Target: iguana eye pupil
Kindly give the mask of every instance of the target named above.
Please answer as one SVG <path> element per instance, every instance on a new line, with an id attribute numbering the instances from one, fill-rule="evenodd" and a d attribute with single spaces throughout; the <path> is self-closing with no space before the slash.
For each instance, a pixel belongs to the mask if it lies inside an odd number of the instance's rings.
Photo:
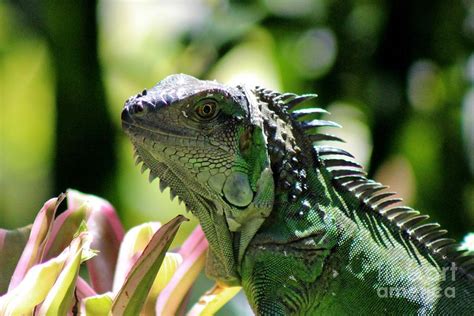
<path id="1" fill-rule="evenodd" d="M 196 111 L 199 117 L 206 119 L 209 119 L 214 117 L 217 111 L 217 107 L 215 103 L 211 102 L 207 102 L 200 105 L 196 108 Z"/>
<path id="2" fill-rule="evenodd" d="M 207 115 L 210 113 L 211 113 L 212 109 L 210 105 L 208 104 L 207 104 L 203 106 L 203 113 Z"/>

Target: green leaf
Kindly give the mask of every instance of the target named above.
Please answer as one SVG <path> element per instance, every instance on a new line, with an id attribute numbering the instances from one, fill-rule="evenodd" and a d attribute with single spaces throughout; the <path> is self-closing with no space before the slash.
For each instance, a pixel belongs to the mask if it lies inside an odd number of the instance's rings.
<path id="1" fill-rule="evenodd" d="M 113 286 L 114 292 L 117 293 L 123 285 L 130 270 L 136 262 L 156 232 L 162 225 L 157 222 L 148 222 L 131 228 L 125 235 L 121 245 L 115 272 Z M 144 308 L 142 311 L 145 315 L 153 315 L 154 313 L 156 300 L 159 294 L 169 281 L 178 267 L 182 262 L 183 258 L 180 254 L 167 252 L 151 289 L 146 300 Z"/>
<path id="2" fill-rule="evenodd" d="M 36 217 L 31 230 L 29 238 L 14 272 L 9 285 L 9 291 L 15 288 L 23 279 L 30 268 L 36 264 L 42 262 L 46 244 L 49 236 L 56 211 L 60 203 L 66 195 L 62 194 L 57 198 L 51 199 L 46 202 Z"/>
<path id="3" fill-rule="evenodd" d="M 128 274 L 133 265 L 134 265 L 148 244 L 155 233 L 162 225 L 158 222 L 147 222 L 131 228 L 125 235 L 120 247 L 117 263 L 115 269 L 113 288 L 113 292 L 117 293 L 123 285 Z"/>
<path id="4" fill-rule="evenodd" d="M 160 294 L 156 303 L 156 315 L 174 315 L 178 313 L 178 309 L 185 298 L 191 287 L 202 269 L 204 268 L 208 243 L 200 227 L 195 229 L 195 230 L 184 244 L 180 252 L 183 256 L 184 260 L 179 266 L 166 286 Z M 193 237 L 196 238 L 197 242 L 193 242 L 189 239 Z"/>
<path id="5" fill-rule="evenodd" d="M 171 280 L 176 271 L 183 261 L 183 257 L 178 253 L 167 252 L 158 273 L 155 278 L 155 280 L 146 300 L 144 308 L 141 312 L 145 315 L 155 315 L 156 302 L 159 294 L 167 285 Z"/>
<path id="6" fill-rule="evenodd" d="M 112 290 L 112 284 L 114 277 L 114 272 L 120 245 L 124 235 L 124 231 L 120 221 L 113 207 L 108 201 L 96 196 L 69 189 L 67 195 L 68 209 L 75 210 L 86 204 L 90 209 L 87 215 L 87 224 L 90 232 L 93 237 L 93 241 L 91 248 L 98 250 L 99 255 L 87 262 L 87 266 L 92 286 L 96 292 L 103 293 Z"/>
<path id="7" fill-rule="evenodd" d="M 241 286 L 230 287 L 222 286 L 216 283 L 213 288 L 205 293 L 192 308 L 186 316 L 208 316 L 214 315 L 229 301 L 241 290 Z"/>
<path id="8" fill-rule="evenodd" d="M 67 258 L 64 266 L 56 281 L 46 297 L 39 310 L 39 315 L 66 315 L 72 306 L 75 286 L 77 277 L 79 272 L 80 265 L 82 261 L 82 256 L 83 250 L 89 249 L 92 240 L 90 235 L 86 232 L 82 232 L 72 241 L 68 251 Z M 82 231 L 80 227 L 78 231 Z"/>
<path id="9" fill-rule="evenodd" d="M 167 251 L 171 243 L 174 238 L 181 223 L 187 220 L 184 216 L 180 215 L 161 227 L 154 235 L 140 257 L 130 271 L 128 276 L 124 284 L 116 296 L 112 306 L 112 315 L 138 315 L 142 309 L 146 299 Z"/>
<path id="10" fill-rule="evenodd" d="M 105 316 L 110 315 L 113 301 L 111 291 L 103 294 L 85 298 L 82 302 L 83 302 L 82 310 L 82 314 L 85 314 L 85 316 Z"/>
<path id="11" fill-rule="evenodd" d="M 46 254 L 44 259 L 46 260 L 56 256 L 62 252 L 71 242 L 73 240 L 74 236 L 82 222 L 86 219 L 86 215 L 90 212 L 90 206 L 84 203 L 82 206 L 76 209 L 69 209 L 59 215 L 54 221 L 50 237 L 46 246 Z"/>
<path id="12" fill-rule="evenodd" d="M 51 259 L 41 264 L 34 265 L 31 269 L 29 269 L 24 277 L 16 287 L 9 291 L 4 296 L 0 297 L 0 315 L 19 315 L 32 313 L 36 305 L 42 302 L 52 287 L 63 267 L 67 257 L 67 252 L 64 252 L 57 257 Z"/>

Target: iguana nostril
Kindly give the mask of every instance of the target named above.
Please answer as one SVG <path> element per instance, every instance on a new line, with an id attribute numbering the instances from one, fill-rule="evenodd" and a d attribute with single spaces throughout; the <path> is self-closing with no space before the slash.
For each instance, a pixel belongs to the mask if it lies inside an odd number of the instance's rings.
<path id="1" fill-rule="evenodd" d="M 144 112 L 144 105 L 142 101 L 131 98 L 131 99 L 127 100 L 127 101 L 122 111 L 121 116 L 122 121 L 128 122 L 132 122 L 133 121 L 132 117 L 137 114 Z"/>
<path id="2" fill-rule="evenodd" d="M 133 107 L 134 112 L 137 113 L 143 112 L 144 108 L 142 103 L 140 102 L 138 102 L 134 104 Z"/>
<path id="3" fill-rule="evenodd" d="M 126 106 L 122 111 L 121 116 L 122 121 L 127 122 L 132 122 L 131 116 L 129 111 L 129 107 Z"/>

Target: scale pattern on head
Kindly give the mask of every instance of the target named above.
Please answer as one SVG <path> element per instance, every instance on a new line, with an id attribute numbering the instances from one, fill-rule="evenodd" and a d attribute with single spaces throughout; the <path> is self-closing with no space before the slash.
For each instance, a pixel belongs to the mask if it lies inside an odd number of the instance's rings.
<path id="1" fill-rule="evenodd" d="M 240 136 L 249 128 L 248 105 L 245 96 L 237 89 L 219 84 L 213 81 L 202 81 L 187 75 L 180 74 L 167 77 L 150 90 L 146 90 L 127 100 L 123 115 L 123 127 L 130 136 L 135 146 L 139 162 L 143 160 L 145 168 L 150 168 L 150 181 L 159 176 L 161 189 L 170 187 L 173 196 L 177 194 L 189 207 L 193 200 L 190 191 L 212 200 L 223 198 L 237 206 L 244 206 L 251 202 L 252 196 L 249 184 L 246 192 L 237 192 L 234 188 L 235 184 L 244 181 L 249 167 L 240 156 Z"/>

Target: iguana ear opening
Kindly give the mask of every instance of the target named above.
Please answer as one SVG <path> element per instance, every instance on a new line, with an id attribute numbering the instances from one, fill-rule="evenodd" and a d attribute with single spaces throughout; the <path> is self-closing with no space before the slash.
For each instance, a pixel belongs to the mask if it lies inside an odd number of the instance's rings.
<path id="1" fill-rule="evenodd" d="M 239 146 L 240 152 L 244 155 L 248 155 L 250 150 L 251 150 L 253 131 L 254 133 L 254 126 L 250 125 L 242 134 L 239 140 Z"/>

